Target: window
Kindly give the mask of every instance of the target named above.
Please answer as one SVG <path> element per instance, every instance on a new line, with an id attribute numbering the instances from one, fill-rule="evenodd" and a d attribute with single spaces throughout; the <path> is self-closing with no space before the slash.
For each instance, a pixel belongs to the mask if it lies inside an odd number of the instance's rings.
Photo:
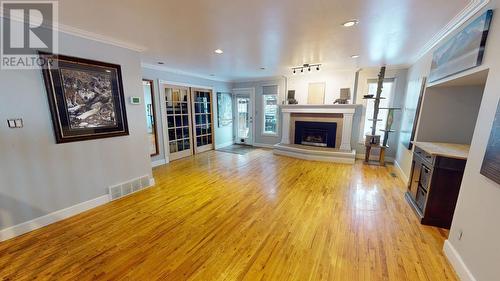
<path id="1" fill-rule="evenodd" d="M 363 131 L 361 133 L 360 138 L 360 142 L 364 142 L 365 135 L 371 134 L 372 121 L 374 110 L 374 99 L 367 99 L 365 106 L 366 111 L 363 119 L 364 121 Z M 395 81 L 394 79 L 385 79 L 383 86 L 383 90 L 380 96 L 384 98 L 380 100 L 380 108 L 385 108 L 389 107 L 392 103 L 393 93 L 393 88 Z M 384 139 L 384 134 L 381 130 L 385 129 L 387 120 L 387 110 L 380 110 L 378 115 L 377 128 L 376 134 L 381 136 L 381 143 Z M 367 94 L 376 96 L 377 92 L 377 80 L 368 80 L 368 92 Z"/>
<path id="2" fill-rule="evenodd" d="M 268 135 L 277 135 L 278 129 L 277 130 L 278 118 L 278 86 L 264 86 L 263 89 L 263 134 Z"/>

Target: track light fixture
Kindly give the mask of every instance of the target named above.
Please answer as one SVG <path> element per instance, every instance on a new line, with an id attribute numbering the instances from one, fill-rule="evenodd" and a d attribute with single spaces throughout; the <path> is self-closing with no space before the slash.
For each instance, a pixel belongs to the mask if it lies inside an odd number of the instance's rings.
<path id="1" fill-rule="evenodd" d="M 296 71 L 299 70 L 300 70 L 301 73 L 304 73 L 304 69 L 307 69 L 310 73 L 312 70 L 312 68 L 314 68 L 318 71 L 320 71 L 320 68 L 321 64 L 303 64 L 302 66 L 294 67 L 292 67 L 292 70 L 293 74 L 296 74 Z"/>

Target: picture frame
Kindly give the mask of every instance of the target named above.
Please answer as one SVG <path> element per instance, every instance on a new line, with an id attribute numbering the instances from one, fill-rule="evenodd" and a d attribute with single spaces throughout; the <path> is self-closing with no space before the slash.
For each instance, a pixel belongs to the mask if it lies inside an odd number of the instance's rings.
<path id="1" fill-rule="evenodd" d="M 456 74 L 481 65 L 483 58 L 487 39 L 493 15 L 493 10 L 488 10 L 470 23 L 459 32 L 449 39 L 434 52 L 432 62 L 429 78 L 430 83 L 432 83 Z"/>
<path id="2" fill-rule="evenodd" d="M 486 149 L 481 168 L 480 173 L 486 177 L 492 180 L 498 184 L 500 184 L 500 101 L 499 101 L 493 123 L 488 143 Z"/>
<path id="3" fill-rule="evenodd" d="M 416 132 L 418 121 L 420 117 L 420 111 L 427 83 L 427 77 L 423 77 L 415 80 L 409 81 L 407 91 L 405 106 L 403 110 L 401 129 L 400 141 L 408 150 L 412 150 L 413 146 L 413 141 L 415 140 Z"/>
<path id="4" fill-rule="evenodd" d="M 231 126 L 233 122 L 233 115 L 232 106 L 233 102 L 232 101 L 232 97 L 231 93 L 217 92 L 217 110 L 218 128 L 226 127 L 227 126 Z"/>
<path id="5" fill-rule="evenodd" d="M 146 115 L 146 119 L 148 139 L 150 146 L 150 155 L 151 157 L 159 155 L 159 149 L 158 136 L 156 107 L 155 98 L 154 84 L 154 80 L 143 78 L 142 83 L 144 95 L 144 106 Z"/>
<path id="6" fill-rule="evenodd" d="M 57 54 L 46 53 L 39 50 L 38 54 L 41 60 L 48 62 L 42 69 L 43 76 L 51 114 L 56 143 L 63 143 L 121 136 L 129 135 L 121 70 L 120 65 Z"/>

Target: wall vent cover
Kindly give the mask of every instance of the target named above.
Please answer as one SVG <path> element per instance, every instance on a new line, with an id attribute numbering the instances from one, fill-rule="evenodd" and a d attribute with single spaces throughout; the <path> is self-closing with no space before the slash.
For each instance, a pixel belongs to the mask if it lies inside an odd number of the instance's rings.
<path id="1" fill-rule="evenodd" d="M 128 195 L 149 187 L 150 187 L 150 179 L 148 175 L 141 177 L 116 185 L 112 186 L 109 187 L 109 196 L 111 201 L 115 200 Z"/>

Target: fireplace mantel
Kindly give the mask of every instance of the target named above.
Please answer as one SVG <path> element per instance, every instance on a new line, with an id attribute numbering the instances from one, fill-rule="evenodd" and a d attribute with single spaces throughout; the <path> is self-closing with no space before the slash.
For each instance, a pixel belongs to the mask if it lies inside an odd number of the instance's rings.
<path id="1" fill-rule="evenodd" d="M 281 111 L 284 113 L 327 113 L 354 114 L 357 107 L 362 106 L 357 104 L 351 104 L 319 105 L 300 105 L 297 104 L 293 105 L 280 105 Z"/>
<path id="2" fill-rule="evenodd" d="M 282 134 L 281 143 L 275 146 L 275 153 L 290 156 L 296 156 L 300 158 L 324 161 L 328 161 L 350 163 L 354 163 L 355 153 L 351 146 L 352 130 L 353 117 L 357 107 L 362 106 L 355 104 L 348 104 L 344 105 L 279 105 L 282 113 Z M 340 146 L 336 151 L 312 151 L 305 148 L 296 147 L 296 145 L 292 144 L 290 139 L 291 117 L 293 113 L 314 114 L 342 114 L 342 134 Z M 324 157 L 320 155 L 324 153 Z M 318 154 L 321 156 L 316 157 Z"/>

